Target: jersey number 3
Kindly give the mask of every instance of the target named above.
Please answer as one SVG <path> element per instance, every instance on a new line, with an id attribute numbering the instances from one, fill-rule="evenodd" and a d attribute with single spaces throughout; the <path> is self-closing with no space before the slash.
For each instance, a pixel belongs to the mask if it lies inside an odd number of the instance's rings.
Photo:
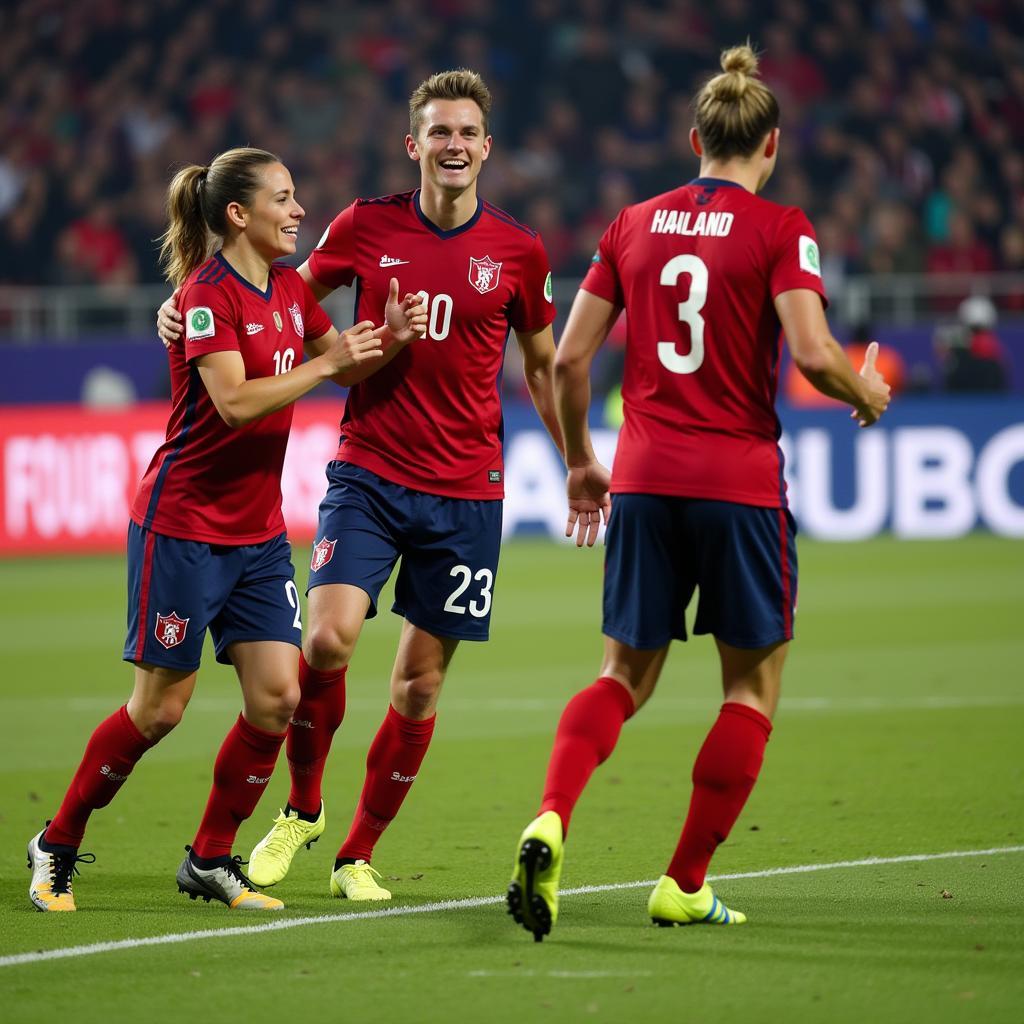
<path id="1" fill-rule="evenodd" d="M 660 284 L 674 289 L 681 274 L 688 274 L 690 278 L 690 288 L 687 300 L 678 304 L 677 314 L 679 321 L 689 327 L 691 342 L 690 352 L 684 356 L 679 353 L 675 341 L 658 341 L 657 348 L 659 360 L 671 372 L 679 374 L 690 374 L 699 369 L 704 360 L 704 332 L 705 322 L 700 313 L 707 299 L 708 271 L 706 264 L 699 258 L 691 254 L 682 254 L 674 257 L 665 264 L 660 274 Z"/>

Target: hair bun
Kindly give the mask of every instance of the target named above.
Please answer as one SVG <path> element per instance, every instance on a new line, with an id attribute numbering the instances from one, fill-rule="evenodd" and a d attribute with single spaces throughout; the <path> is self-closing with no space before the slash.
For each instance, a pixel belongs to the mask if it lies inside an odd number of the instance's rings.
<path id="1" fill-rule="evenodd" d="M 728 49 L 722 53 L 720 62 L 724 73 L 737 73 L 749 77 L 756 74 L 758 67 L 758 60 L 749 44 L 746 44 Z"/>

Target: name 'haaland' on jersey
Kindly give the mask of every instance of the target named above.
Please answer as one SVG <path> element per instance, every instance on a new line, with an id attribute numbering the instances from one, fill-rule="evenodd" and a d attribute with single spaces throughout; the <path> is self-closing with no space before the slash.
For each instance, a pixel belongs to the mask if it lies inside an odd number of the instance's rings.
<path id="1" fill-rule="evenodd" d="M 730 233 L 734 218 L 734 213 L 722 211 L 701 211 L 694 216 L 692 211 L 684 211 L 659 209 L 654 214 L 651 226 L 651 233 L 674 233 L 686 236 L 701 235 L 705 236 L 724 237 Z"/>

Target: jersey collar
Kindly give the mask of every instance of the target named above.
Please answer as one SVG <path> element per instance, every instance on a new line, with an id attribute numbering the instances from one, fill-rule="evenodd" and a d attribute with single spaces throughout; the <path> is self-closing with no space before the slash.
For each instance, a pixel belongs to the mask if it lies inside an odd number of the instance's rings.
<path id="1" fill-rule="evenodd" d="M 268 283 L 266 291 L 263 291 L 243 277 L 223 256 L 220 250 L 215 255 L 215 257 L 229 273 L 233 275 L 242 285 L 262 298 L 266 301 L 270 300 L 272 296 L 273 280 L 272 275 L 268 276 Z"/>
<path id="2" fill-rule="evenodd" d="M 476 211 L 467 222 L 451 230 L 443 230 L 431 221 L 423 212 L 420 205 L 420 189 L 415 189 L 413 196 L 413 206 L 417 216 L 424 226 L 439 238 L 444 239 L 455 237 L 471 229 L 477 222 L 483 213 L 483 201 L 478 194 Z"/>
<path id="3" fill-rule="evenodd" d="M 722 187 L 736 188 L 741 190 L 746 191 L 745 187 L 734 181 L 712 177 L 699 177 L 690 181 L 688 185 L 698 186 L 711 188 Z"/>

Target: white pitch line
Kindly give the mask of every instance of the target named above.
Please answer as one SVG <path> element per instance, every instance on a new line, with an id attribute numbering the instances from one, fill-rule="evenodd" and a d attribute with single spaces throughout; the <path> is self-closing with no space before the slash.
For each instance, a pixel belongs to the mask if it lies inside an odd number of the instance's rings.
<path id="1" fill-rule="evenodd" d="M 176 944 L 241 935 L 254 935 L 306 926 L 409 916 L 419 914 L 477 908 L 505 903 L 504 895 L 440 901 L 420 905 L 388 908 L 354 913 L 322 915 L 273 921 L 255 925 L 166 934 L 16 954 L 0 957 L 0 968 L 32 963 L 152 946 Z M 763 870 L 707 876 L 709 881 L 748 879 L 831 870 L 1019 853 L 1024 852 L 1024 844 L 976 850 L 952 851 L 928 854 L 914 854 L 772 868 Z M 647 887 L 655 884 L 656 879 L 621 883 L 584 886 L 560 891 L 561 897 Z"/>

